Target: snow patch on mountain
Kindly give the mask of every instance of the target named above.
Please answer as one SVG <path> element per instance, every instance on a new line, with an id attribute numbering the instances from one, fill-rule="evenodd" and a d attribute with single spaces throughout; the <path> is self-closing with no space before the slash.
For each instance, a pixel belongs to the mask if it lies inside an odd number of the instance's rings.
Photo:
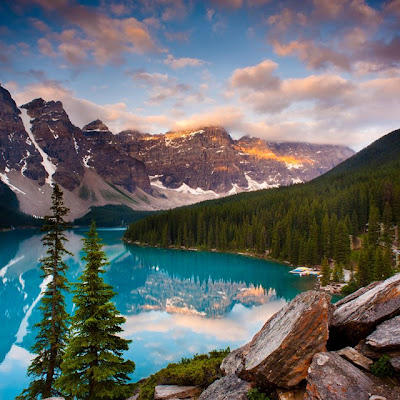
<path id="1" fill-rule="evenodd" d="M 31 130 L 31 121 L 26 109 L 21 109 L 21 118 L 23 122 L 25 129 L 28 134 L 31 141 L 38 151 L 42 158 L 42 162 L 41 163 L 45 169 L 48 175 L 46 179 L 46 183 L 53 187 L 53 182 L 52 177 L 56 171 L 56 167 L 51 161 L 47 154 L 43 151 L 37 143 Z"/>
<path id="2" fill-rule="evenodd" d="M 269 184 L 265 181 L 260 183 L 254 180 L 249 176 L 248 172 L 245 172 L 244 174 L 246 179 L 248 183 L 246 190 L 251 190 L 251 191 L 264 189 L 275 188 L 279 187 L 281 185 L 277 184 Z"/>
<path id="3" fill-rule="evenodd" d="M 8 176 L 6 174 L 0 173 L 0 180 L 10 188 L 13 192 L 18 193 L 25 195 L 26 194 L 25 192 L 21 190 L 17 187 L 10 183 Z"/>

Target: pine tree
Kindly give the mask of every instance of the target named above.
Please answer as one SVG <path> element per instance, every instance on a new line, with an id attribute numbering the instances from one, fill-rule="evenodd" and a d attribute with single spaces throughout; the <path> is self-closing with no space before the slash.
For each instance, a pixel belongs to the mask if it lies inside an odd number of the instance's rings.
<path id="1" fill-rule="evenodd" d="M 68 267 L 63 260 L 63 256 L 71 253 L 65 249 L 64 245 L 67 240 L 64 232 L 69 227 L 64 219 L 70 210 L 63 204 L 63 192 L 57 184 L 53 187 L 52 200 L 52 215 L 44 217 L 46 222 L 42 230 L 47 232 L 42 239 L 43 244 L 47 247 L 46 256 L 40 260 L 44 280 L 50 280 L 41 300 L 40 309 L 42 313 L 42 320 L 34 326 L 39 329 L 32 351 L 36 355 L 28 369 L 28 376 L 36 378 L 30 384 L 28 388 L 23 391 L 19 399 L 28 399 L 45 398 L 60 394 L 53 385 L 60 374 L 60 366 L 67 339 L 69 316 L 65 308 L 64 293 L 68 292 L 68 283 L 65 274 Z"/>
<path id="2" fill-rule="evenodd" d="M 321 284 L 322 286 L 326 286 L 331 280 L 331 270 L 328 259 L 325 256 L 322 261 L 321 268 Z"/>
<path id="3" fill-rule="evenodd" d="M 347 226 L 345 221 L 340 221 L 337 225 L 335 235 L 335 248 L 334 257 L 336 263 L 341 263 L 345 265 L 349 264 L 350 258 L 350 242 L 348 230 Z"/>
<path id="4" fill-rule="evenodd" d="M 377 207 L 371 205 L 369 214 L 368 231 L 368 240 L 369 244 L 374 246 L 377 244 L 379 237 L 379 211 Z"/>
<path id="5" fill-rule="evenodd" d="M 130 395 L 131 391 L 128 374 L 134 371 L 135 366 L 132 361 L 124 361 L 122 357 L 123 351 L 127 350 L 130 341 L 117 336 L 122 331 L 121 324 L 125 323 L 125 318 L 120 315 L 112 300 L 115 294 L 111 286 L 105 283 L 101 275 L 105 272 L 104 267 L 108 264 L 106 255 L 102 249 L 102 244 L 96 230 L 95 224 L 93 221 L 84 243 L 84 250 L 87 255 L 82 258 L 87 263 L 74 292 L 75 296 L 73 300 L 76 307 L 75 313 L 72 318 L 71 337 L 61 365 L 62 375 L 57 381 L 57 385 L 64 394 L 82 399 L 92 400 L 105 399 L 125 399 Z"/>
<path id="6" fill-rule="evenodd" d="M 332 279 L 335 282 L 342 282 L 344 278 L 344 269 L 342 264 L 340 263 L 335 263 L 333 270 Z"/>

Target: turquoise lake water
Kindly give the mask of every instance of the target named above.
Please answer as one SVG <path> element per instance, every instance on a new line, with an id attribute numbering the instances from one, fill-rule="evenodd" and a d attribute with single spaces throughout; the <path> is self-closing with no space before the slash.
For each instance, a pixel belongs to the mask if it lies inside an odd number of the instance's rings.
<path id="1" fill-rule="evenodd" d="M 145 248 L 124 244 L 122 240 L 123 229 L 99 229 L 110 264 L 104 277 L 118 294 L 114 299 L 118 309 L 127 319 L 124 329 L 124 337 L 134 340 L 125 356 L 136 362 L 136 369 L 132 377 L 133 382 L 145 377 L 172 362 L 200 353 L 229 346 L 233 349 L 249 341 L 263 325 L 267 319 L 302 291 L 313 289 L 316 278 L 293 276 L 285 265 L 237 255 Z M 28 383 L 26 370 L 32 356 L 29 350 L 34 343 L 36 333 L 33 325 L 42 318 L 38 309 L 43 282 L 38 259 L 45 254 L 41 241 L 42 233 L 30 230 L 16 230 L 9 232 L 0 232 L 0 400 L 14 399 Z M 84 266 L 81 257 L 82 240 L 85 230 L 73 230 L 68 233 L 69 242 L 65 245 L 75 255 L 67 258 L 69 282 L 76 282 Z M 70 295 L 68 299 L 69 311 L 73 310 Z"/>

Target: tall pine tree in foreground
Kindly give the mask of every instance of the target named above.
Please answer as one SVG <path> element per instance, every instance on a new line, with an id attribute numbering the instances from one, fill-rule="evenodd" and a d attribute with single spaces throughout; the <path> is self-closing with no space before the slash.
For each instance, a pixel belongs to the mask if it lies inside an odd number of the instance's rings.
<path id="1" fill-rule="evenodd" d="M 131 361 L 125 361 L 122 357 L 123 352 L 128 349 L 129 341 L 117 336 L 122 331 L 121 324 L 125 323 L 125 318 L 120 315 L 112 300 L 115 294 L 111 286 L 105 283 L 101 275 L 105 272 L 104 267 L 108 264 L 106 255 L 102 249 L 102 244 L 97 232 L 95 224 L 93 221 L 84 243 L 84 250 L 86 254 L 83 258 L 86 265 L 79 282 L 76 286 L 75 295 L 73 300 L 76 307 L 75 315 L 72 317 L 71 336 L 61 367 L 63 375 L 58 379 L 57 384 L 61 391 L 67 395 L 80 399 L 94 400 L 103 399 L 126 399 L 131 393 L 131 386 L 128 382 L 128 374 L 134 371 L 136 365 Z"/>
<path id="2" fill-rule="evenodd" d="M 47 247 L 46 256 L 40 260 L 44 280 L 48 282 L 39 307 L 42 313 L 42 320 L 34 326 L 39 329 L 32 351 L 36 355 L 28 369 L 28 376 L 35 378 L 17 399 L 33 399 L 49 397 L 60 394 L 53 386 L 60 373 L 60 366 L 67 338 L 69 316 L 65 309 L 64 293 L 68 292 L 68 283 L 65 275 L 67 268 L 62 256 L 73 254 L 65 249 L 64 245 L 67 240 L 64 232 L 69 226 L 64 219 L 70 210 L 63 204 L 63 192 L 57 184 L 53 187 L 52 200 L 52 215 L 44 217 L 46 222 L 42 230 L 47 232 L 42 239 L 43 244 Z"/>

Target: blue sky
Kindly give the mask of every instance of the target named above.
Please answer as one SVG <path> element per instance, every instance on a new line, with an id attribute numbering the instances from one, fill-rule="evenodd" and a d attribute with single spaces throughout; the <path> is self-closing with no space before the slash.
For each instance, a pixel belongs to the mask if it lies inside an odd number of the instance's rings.
<path id="1" fill-rule="evenodd" d="M 73 123 L 80 126 L 100 117 L 115 133 L 128 128 L 154 133 L 213 125 L 223 126 L 236 137 L 244 135 L 257 136 L 269 140 L 348 144 L 357 150 L 393 129 L 400 128 L 400 1 L 330 0 L 283 1 L 265 0 L 138 0 L 134 1 L 8 0 L 0 4 L 0 81 L 12 94 L 19 105 L 38 97 L 48 100 L 61 100 Z"/>

